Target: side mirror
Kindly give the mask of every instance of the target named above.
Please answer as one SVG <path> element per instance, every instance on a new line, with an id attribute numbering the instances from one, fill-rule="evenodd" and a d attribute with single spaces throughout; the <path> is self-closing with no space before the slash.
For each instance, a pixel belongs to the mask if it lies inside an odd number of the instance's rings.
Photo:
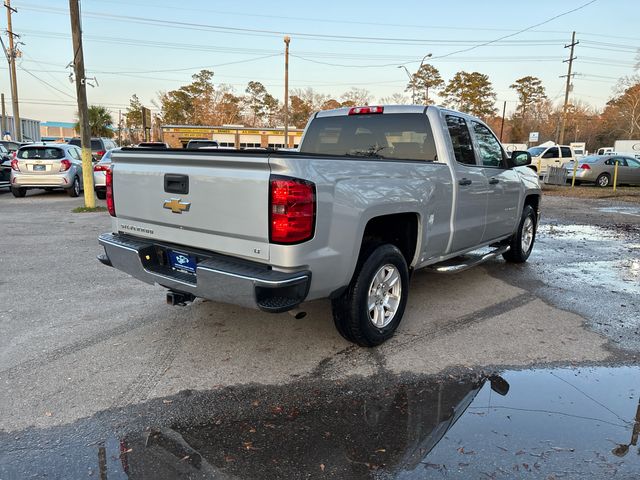
<path id="1" fill-rule="evenodd" d="M 508 161 L 509 168 L 517 167 L 522 166 L 526 166 L 531 164 L 532 160 L 530 153 L 526 151 L 513 151 Z"/>
<path id="2" fill-rule="evenodd" d="M 505 379 L 498 375 L 493 375 L 488 378 L 490 382 L 491 389 L 502 396 L 506 396 L 509 391 L 510 385 Z"/>

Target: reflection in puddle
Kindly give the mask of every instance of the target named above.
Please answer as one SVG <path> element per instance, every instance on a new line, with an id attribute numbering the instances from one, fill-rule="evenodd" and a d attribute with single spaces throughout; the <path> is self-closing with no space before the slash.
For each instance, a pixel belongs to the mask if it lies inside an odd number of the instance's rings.
<path id="1" fill-rule="evenodd" d="M 623 214 L 640 217 L 640 208 L 631 206 L 617 206 L 613 207 L 606 207 L 598 208 L 599 211 L 607 213 L 616 213 Z"/>
<path id="2" fill-rule="evenodd" d="M 440 378 L 376 376 L 339 382 L 306 380 L 293 385 L 232 387 L 210 392 L 187 392 L 127 409 L 103 413 L 70 426 L 0 436 L 0 478 L 86 478 L 135 479 L 213 478 L 217 479 L 332 478 L 410 479 L 417 478 L 512 478 L 527 475 L 533 478 L 630 478 L 640 474 L 640 457 L 638 453 L 640 367 L 565 369 L 502 372 L 501 376 L 485 377 L 469 376 Z M 116 433 L 113 424 L 123 425 L 124 432 Z"/>
<path id="3" fill-rule="evenodd" d="M 619 291 L 637 294 L 640 294 L 640 260 L 627 259 L 618 261 L 597 261 L 568 263 L 556 267 L 554 271 L 573 281 L 578 281 L 586 284 L 592 286 L 596 285 L 602 289 L 603 294 L 613 291 Z"/>

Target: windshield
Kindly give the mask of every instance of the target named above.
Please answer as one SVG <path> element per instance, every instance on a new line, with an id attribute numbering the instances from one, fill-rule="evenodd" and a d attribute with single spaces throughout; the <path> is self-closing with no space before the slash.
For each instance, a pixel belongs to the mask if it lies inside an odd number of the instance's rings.
<path id="1" fill-rule="evenodd" d="M 18 151 L 17 157 L 21 159 L 60 159 L 65 157 L 64 151 L 58 148 L 44 147 L 26 147 L 28 148 L 23 148 Z"/>
<path id="2" fill-rule="evenodd" d="M 436 150 L 427 117 L 422 114 L 373 114 L 324 117 L 317 118 L 312 121 L 300 147 L 300 152 L 332 155 L 417 160 L 436 160 Z"/>
<path id="3" fill-rule="evenodd" d="M 546 149 L 546 147 L 532 147 L 528 149 L 528 151 L 532 157 L 540 156 Z"/>

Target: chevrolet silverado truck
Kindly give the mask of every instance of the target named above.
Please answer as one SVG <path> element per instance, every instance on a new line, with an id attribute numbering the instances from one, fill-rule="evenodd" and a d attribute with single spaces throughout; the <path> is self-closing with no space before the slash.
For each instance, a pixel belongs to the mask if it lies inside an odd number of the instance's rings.
<path id="1" fill-rule="evenodd" d="M 438 107 L 410 106 L 369 106 L 320 111 L 310 118 L 298 151 L 247 151 L 123 149 L 112 154 L 112 168 L 107 175 L 107 206 L 112 219 L 112 231 L 98 237 L 105 251 L 98 260 L 146 282 L 167 287 L 167 303 L 182 306 L 198 297 L 273 312 L 298 311 L 305 301 L 330 298 L 336 328 L 344 338 L 362 346 L 376 346 L 390 338 L 398 327 L 407 304 L 410 274 L 426 266 L 441 272 L 455 272 L 501 254 L 507 262 L 525 262 L 532 251 L 538 223 L 541 192 L 536 172 L 524 167 L 532 161 L 529 153 L 517 151 L 508 156 L 488 126 L 476 117 Z"/>

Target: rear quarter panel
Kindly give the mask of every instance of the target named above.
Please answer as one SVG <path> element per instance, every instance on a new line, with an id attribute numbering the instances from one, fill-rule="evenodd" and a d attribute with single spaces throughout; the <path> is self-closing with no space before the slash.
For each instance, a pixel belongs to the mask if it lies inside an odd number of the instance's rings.
<path id="1" fill-rule="evenodd" d="M 313 240 L 294 246 L 271 245 L 271 264 L 281 269 L 306 267 L 314 273 L 308 300 L 327 296 L 339 287 L 347 285 L 353 276 L 366 224 L 374 217 L 398 213 L 415 213 L 418 217 L 418 234 L 416 254 L 411 264 L 419 263 L 425 251 L 441 252 L 445 250 L 449 235 L 452 190 L 450 170 L 446 164 L 415 161 L 394 161 L 371 159 L 347 159 L 334 157 L 280 156 L 276 154 L 270 158 L 271 173 L 310 180 L 316 184 L 317 194 L 316 230 Z"/>

